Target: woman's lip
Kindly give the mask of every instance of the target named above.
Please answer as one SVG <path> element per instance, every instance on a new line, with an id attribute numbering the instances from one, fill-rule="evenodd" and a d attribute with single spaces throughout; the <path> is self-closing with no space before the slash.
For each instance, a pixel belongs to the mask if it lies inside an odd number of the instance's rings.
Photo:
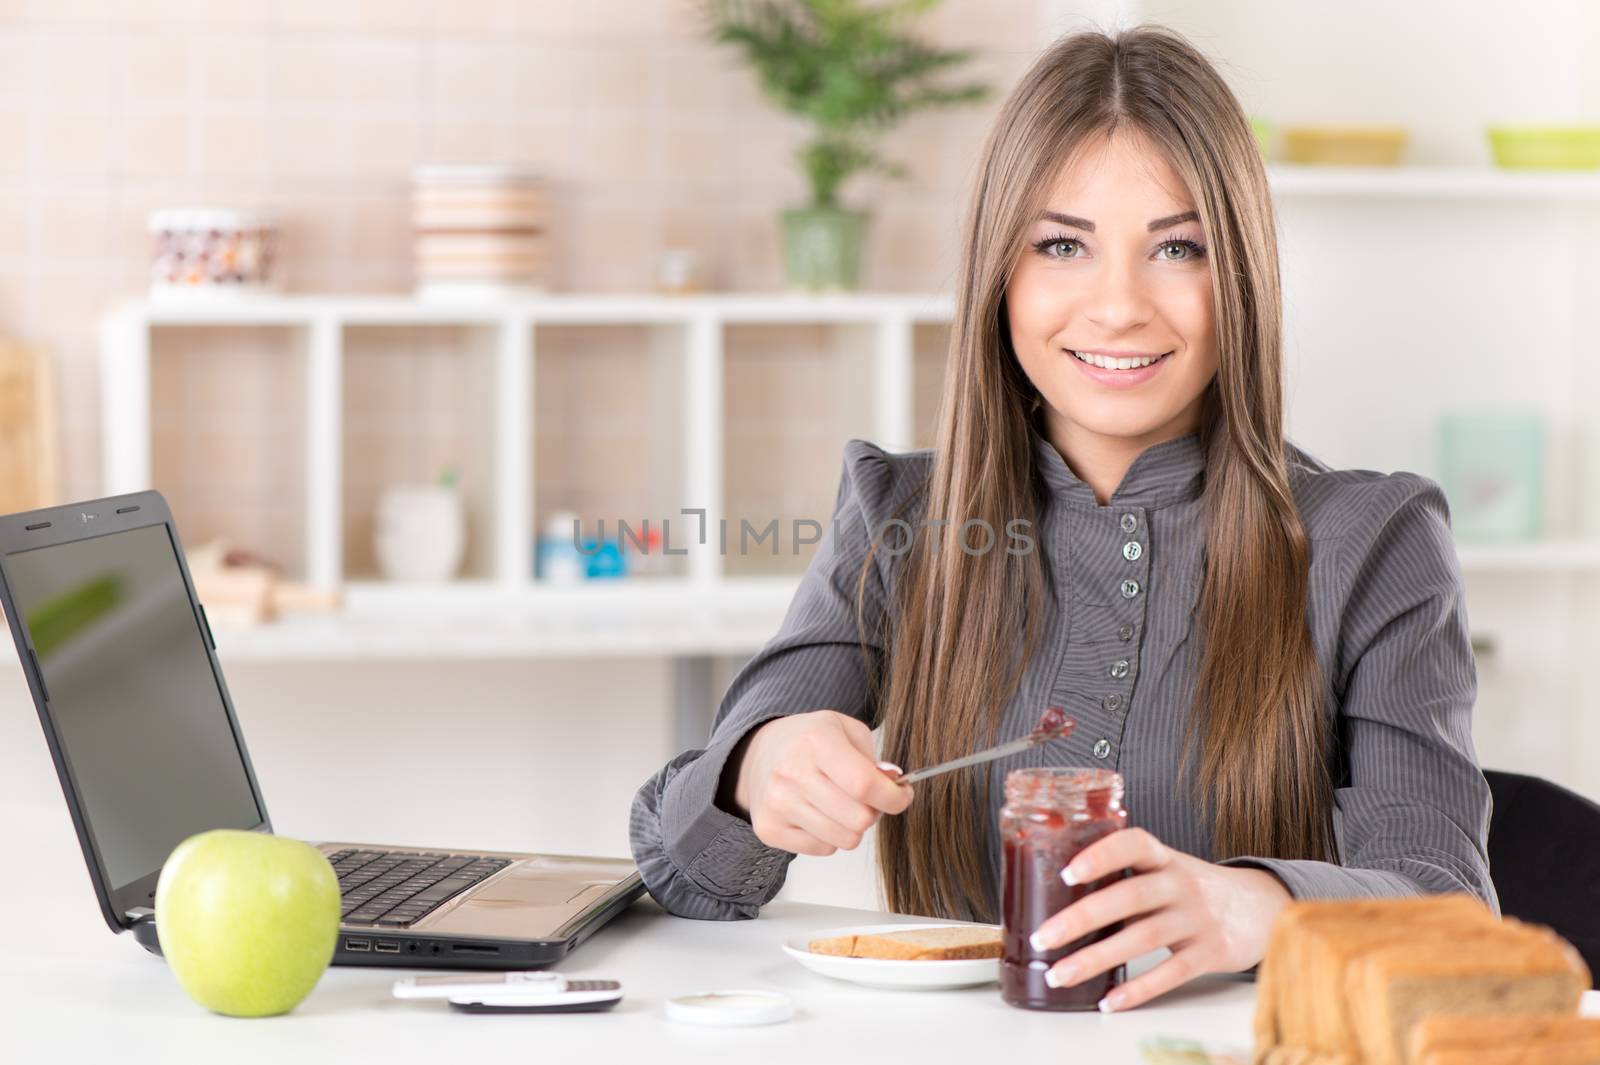
<path id="1" fill-rule="evenodd" d="M 1067 355 L 1077 366 L 1097 383 L 1114 389 L 1135 387 L 1155 376 L 1164 365 L 1166 358 L 1173 353 L 1168 351 L 1156 361 L 1147 366 L 1136 369 L 1122 370 L 1111 370 L 1095 367 L 1078 358 L 1069 350 Z"/>

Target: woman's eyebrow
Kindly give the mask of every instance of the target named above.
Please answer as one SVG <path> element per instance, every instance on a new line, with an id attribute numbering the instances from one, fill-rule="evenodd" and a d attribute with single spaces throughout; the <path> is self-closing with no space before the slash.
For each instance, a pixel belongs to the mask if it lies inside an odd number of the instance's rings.
<path id="1" fill-rule="evenodd" d="M 1095 232 L 1095 224 L 1089 220 L 1057 212 L 1046 210 L 1040 214 L 1040 220 L 1050 220 L 1062 225 L 1083 229 L 1088 232 Z M 1198 220 L 1197 212 L 1190 211 L 1157 219 L 1148 224 L 1148 231 L 1152 232 L 1185 222 Z"/>

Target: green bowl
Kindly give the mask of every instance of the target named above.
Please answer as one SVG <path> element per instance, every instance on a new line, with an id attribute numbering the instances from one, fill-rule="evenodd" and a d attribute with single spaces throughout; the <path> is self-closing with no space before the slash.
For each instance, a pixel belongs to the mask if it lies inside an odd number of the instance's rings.
<path id="1" fill-rule="evenodd" d="M 1600 126 L 1526 125 L 1486 126 L 1494 161 L 1498 167 L 1510 169 L 1600 169 Z"/>
<path id="2" fill-rule="evenodd" d="M 1258 116 L 1250 116 L 1250 121 L 1259 149 L 1264 160 L 1271 160 L 1271 146 L 1274 129 L 1273 123 L 1269 119 Z"/>

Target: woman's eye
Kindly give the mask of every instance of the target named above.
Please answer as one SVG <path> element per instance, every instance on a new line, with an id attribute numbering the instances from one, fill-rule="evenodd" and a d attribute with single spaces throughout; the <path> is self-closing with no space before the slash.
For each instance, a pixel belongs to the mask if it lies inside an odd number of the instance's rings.
<path id="1" fill-rule="evenodd" d="M 1203 246 L 1194 241 L 1185 239 L 1166 241 L 1162 246 L 1163 250 L 1176 247 L 1184 250 L 1184 256 L 1175 259 L 1167 256 L 1167 261 L 1188 261 L 1202 257 L 1205 250 Z"/>
<path id="2" fill-rule="evenodd" d="M 1074 257 L 1069 255 L 1050 255 L 1049 249 L 1064 245 L 1077 245 L 1081 243 L 1074 238 L 1052 237 L 1040 241 L 1035 244 L 1035 249 L 1050 257 L 1063 258 Z"/>

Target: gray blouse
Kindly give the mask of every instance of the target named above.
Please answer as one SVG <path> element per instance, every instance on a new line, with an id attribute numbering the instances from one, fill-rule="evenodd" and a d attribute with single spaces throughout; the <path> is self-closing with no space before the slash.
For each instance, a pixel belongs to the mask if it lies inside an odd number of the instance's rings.
<path id="1" fill-rule="evenodd" d="M 1491 796 L 1475 755 L 1470 726 L 1477 685 L 1461 577 L 1444 496 L 1436 482 L 1414 473 L 1335 470 L 1290 444 L 1290 485 L 1310 541 L 1308 620 L 1337 737 L 1333 761 L 1339 863 L 1238 856 L 1221 863 L 1268 869 L 1298 898 L 1470 892 L 1499 911 L 1485 855 Z M 1045 438 L 1033 432 L 1035 461 L 1046 495 L 1031 535 L 1050 583 L 1040 644 L 1000 725 L 1000 742 L 1029 733 L 1046 704 L 1062 705 L 1080 726 L 1069 735 L 989 765 L 991 806 L 987 812 L 991 901 L 998 899 L 1001 869 L 997 821 L 1007 771 L 1035 765 L 1105 766 L 1124 775 L 1129 821 L 1184 852 L 1212 861 L 1211 828 L 1174 781 L 1194 679 L 1184 653 L 1202 584 L 1205 458 L 1198 431 L 1149 447 L 1138 456 L 1105 506 Z M 781 889 L 792 853 L 763 844 L 747 821 L 714 804 L 728 752 L 749 729 L 777 716 L 828 707 L 876 725 L 851 599 L 871 536 L 900 545 L 896 507 L 922 493 L 934 458 L 930 449 L 892 454 L 865 440 L 847 442 L 833 520 L 826 528 L 777 634 L 736 673 L 718 709 L 708 745 L 676 756 L 641 786 L 632 803 L 630 827 L 632 853 L 650 894 L 670 913 L 698 919 L 750 919 Z M 867 587 L 867 627 L 891 599 L 894 560 L 881 545 Z M 901 516 L 920 529 L 920 511 L 914 506 Z"/>

